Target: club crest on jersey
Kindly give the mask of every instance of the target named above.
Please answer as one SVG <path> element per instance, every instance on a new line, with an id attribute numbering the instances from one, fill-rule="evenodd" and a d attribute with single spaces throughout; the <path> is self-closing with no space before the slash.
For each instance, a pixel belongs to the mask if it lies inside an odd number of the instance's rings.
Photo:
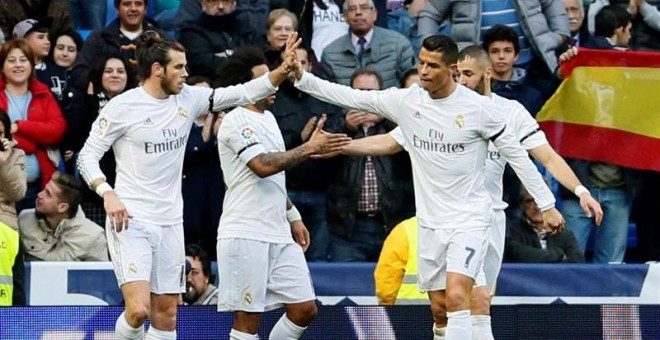
<path id="1" fill-rule="evenodd" d="M 178 107 L 177 111 L 177 115 L 181 118 L 183 119 L 187 119 L 188 115 L 188 112 L 182 107 Z"/>
<path id="2" fill-rule="evenodd" d="M 464 118 L 461 114 L 457 115 L 454 121 L 454 126 L 459 129 L 461 129 L 464 125 Z"/>
<path id="3" fill-rule="evenodd" d="M 96 122 L 92 129 L 93 133 L 99 136 L 103 136 L 106 133 L 110 126 L 110 122 L 104 117 L 99 117 Z"/>
<path id="4" fill-rule="evenodd" d="M 244 140 L 249 141 L 253 140 L 256 136 L 256 133 L 254 129 L 250 126 L 245 126 L 241 131 L 241 135 Z"/>

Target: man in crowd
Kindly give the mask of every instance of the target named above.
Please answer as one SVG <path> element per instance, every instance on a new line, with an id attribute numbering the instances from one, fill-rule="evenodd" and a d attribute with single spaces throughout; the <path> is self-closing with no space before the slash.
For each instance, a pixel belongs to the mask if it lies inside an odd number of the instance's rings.
<path id="1" fill-rule="evenodd" d="M 46 186 L 37 196 L 35 209 L 22 210 L 19 216 L 19 225 L 21 237 L 27 260 L 42 261 L 108 261 L 108 251 L 107 244 L 103 229 L 92 221 L 86 218 L 80 206 L 82 183 L 74 177 L 68 174 L 56 172 Z"/>

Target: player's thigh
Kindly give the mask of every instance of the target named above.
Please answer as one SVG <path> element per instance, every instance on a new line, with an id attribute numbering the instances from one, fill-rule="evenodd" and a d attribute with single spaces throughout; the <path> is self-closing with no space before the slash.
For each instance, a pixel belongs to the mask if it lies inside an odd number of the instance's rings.
<path id="1" fill-rule="evenodd" d="M 264 312 L 266 305 L 266 293 L 270 270 L 269 265 L 269 243 L 246 239 L 228 238 L 218 240 L 217 247 L 218 277 L 219 275 L 218 311 L 225 311 Z"/>
<path id="2" fill-rule="evenodd" d="M 482 265 L 486 250 L 488 246 L 488 228 L 476 228 L 457 228 L 453 229 L 448 241 L 449 245 L 447 251 L 447 272 L 450 272 L 463 275 L 473 279 L 477 277 L 478 272 Z"/>
<path id="3" fill-rule="evenodd" d="M 270 244 L 271 254 L 270 262 L 271 274 L 268 281 L 267 298 L 267 310 L 279 307 L 288 304 L 296 304 L 309 301 L 312 301 L 316 299 L 310 273 L 301 247 L 295 243 L 289 244 Z"/>
<path id="4" fill-rule="evenodd" d="M 418 228 L 418 286 L 421 291 L 433 291 L 444 290 L 446 287 L 446 271 L 447 267 L 446 254 L 448 247 L 449 234 L 447 229 L 431 229 L 420 224 Z"/>
<path id="5" fill-rule="evenodd" d="M 142 281 L 149 282 L 151 277 L 153 248 L 151 240 L 154 236 L 153 231 L 149 226 L 136 222 L 132 222 L 128 228 L 121 231 L 117 232 L 110 226 L 109 219 L 106 219 L 106 237 L 110 256 L 118 283 L 120 287 L 125 284 L 131 282 Z"/>
<path id="6" fill-rule="evenodd" d="M 488 245 L 482 266 L 486 284 L 488 290 L 492 295 L 495 291 L 498 276 L 501 269 L 503 257 L 506 232 L 506 214 L 502 211 L 498 211 L 493 214 L 490 227 L 489 229 L 490 241 Z"/>
<path id="7" fill-rule="evenodd" d="M 183 224 L 178 225 L 160 226 L 154 226 L 161 235 L 155 242 L 155 247 L 151 277 L 151 292 L 155 294 L 177 294 L 185 292 L 185 249 L 183 231 Z"/>

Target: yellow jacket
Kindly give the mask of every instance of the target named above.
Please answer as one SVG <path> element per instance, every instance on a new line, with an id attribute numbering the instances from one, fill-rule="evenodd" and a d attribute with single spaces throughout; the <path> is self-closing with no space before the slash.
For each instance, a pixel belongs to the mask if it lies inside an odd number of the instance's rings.
<path id="1" fill-rule="evenodd" d="M 409 262 L 409 258 L 416 260 L 417 241 L 416 237 L 417 233 L 417 218 L 413 217 L 398 224 L 389 234 L 384 243 L 374 274 L 376 294 L 380 305 L 394 305 L 399 295 L 402 284 L 406 284 L 408 288 L 412 287 L 416 287 L 416 281 L 403 283 L 406 276 L 406 268 L 410 265 L 414 266 L 415 268 L 408 268 L 408 276 L 416 278 L 416 261 Z M 417 289 L 408 289 L 405 298 L 411 303 L 417 303 L 429 301 L 426 294 L 418 291 Z M 412 239 L 408 236 L 411 235 Z"/>

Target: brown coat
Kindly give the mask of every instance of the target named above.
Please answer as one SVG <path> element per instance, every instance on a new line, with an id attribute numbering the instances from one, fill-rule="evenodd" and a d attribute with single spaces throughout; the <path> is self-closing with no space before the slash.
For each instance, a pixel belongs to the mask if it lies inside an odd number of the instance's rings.
<path id="1" fill-rule="evenodd" d="M 18 226 L 17 216 L 15 208 L 15 202 L 21 200 L 25 195 L 27 187 L 27 174 L 25 166 L 25 154 L 23 150 L 14 148 L 11 155 L 6 162 L 0 164 L 0 221 L 17 230 Z"/>
<path id="2" fill-rule="evenodd" d="M 51 35 L 68 30 L 74 30 L 74 26 L 69 5 L 68 0 L 41 0 L 35 5 L 25 5 L 28 9 L 27 14 L 23 4 L 27 4 L 28 0 L 0 0 L 0 27 L 4 33 L 6 41 L 11 39 L 13 28 L 17 23 L 30 18 L 39 20 L 46 16 L 53 17 L 54 21 L 50 31 Z M 31 4 L 38 1 L 32 0 Z"/>

